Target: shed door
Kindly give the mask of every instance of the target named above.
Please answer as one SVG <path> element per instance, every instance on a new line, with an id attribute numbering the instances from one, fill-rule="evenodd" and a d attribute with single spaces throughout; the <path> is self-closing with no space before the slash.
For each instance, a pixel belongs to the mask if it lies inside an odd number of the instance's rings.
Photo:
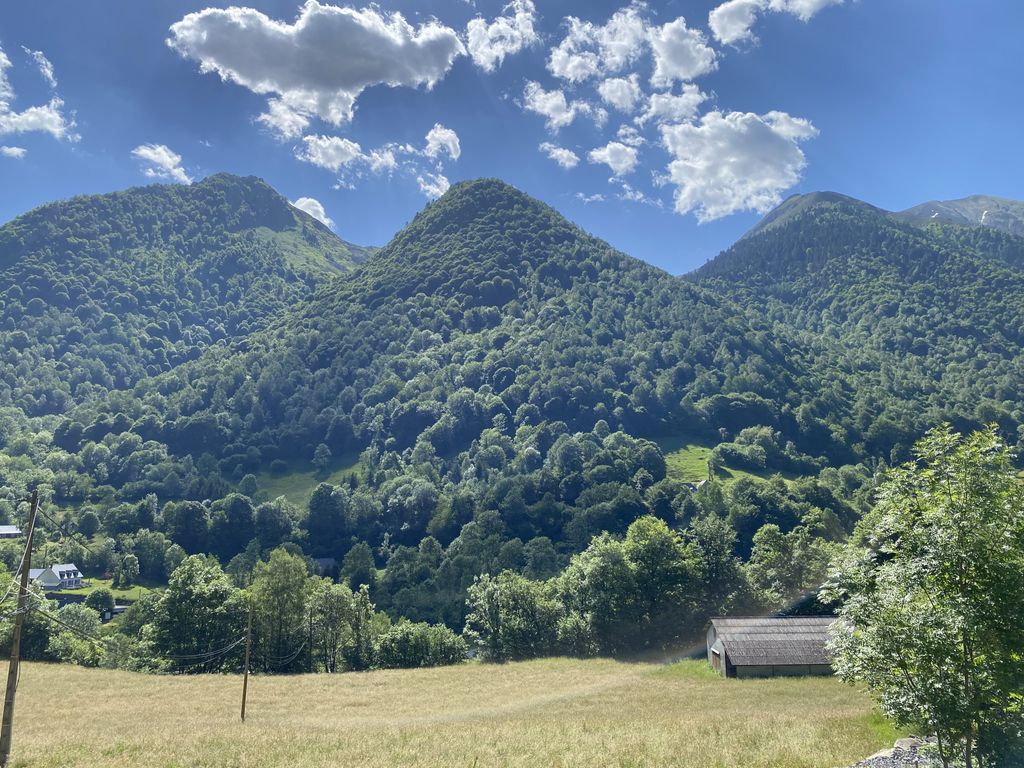
<path id="1" fill-rule="evenodd" d="M 713 649 L 711 653 L 712 666 L 715 671 L 722 672 L 722 664 L 721 655 L 718 650 Z"/>

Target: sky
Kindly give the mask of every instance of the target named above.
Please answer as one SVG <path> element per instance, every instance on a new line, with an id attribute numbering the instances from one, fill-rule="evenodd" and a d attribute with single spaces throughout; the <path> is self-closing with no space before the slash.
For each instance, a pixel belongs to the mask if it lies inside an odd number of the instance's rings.
<path id="1" fill-rule="evenodd" d="M 892 210 L 979 193 L 1024 199 L 1024 58 L 1020 51 L 1024 4 L 1018 0 L 562 0 L 455 0 L 334 4 L 328 0 L 216 3 L 175 0 L 52 0 L 0 3 L 0 223 L 51 200 L 154 183 L 189 183 L 220 171 L 260 177 L 349 242 L 382 246 L 426 204 L 458 180 L 498 177 L 547 203 L 620 250 L 677 274 L 692 270 L 725 249 L 790 193 L 835 190 Z"/>

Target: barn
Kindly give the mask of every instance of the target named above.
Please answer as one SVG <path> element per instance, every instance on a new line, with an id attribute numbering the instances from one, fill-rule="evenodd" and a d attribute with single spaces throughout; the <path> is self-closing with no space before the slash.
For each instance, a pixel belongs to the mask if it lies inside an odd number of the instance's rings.
<path id="1" fill-rule="evenodd" d="M 738 618 L 716 618 L 711 620 L 707 628 L 707 655 L 712 668 L 727 677 L 756 677 L 829 675 L 833 672 L 826 646 L 829 636 L 829 628 L 836 619 L 830 615 L 804 617 Z"/>

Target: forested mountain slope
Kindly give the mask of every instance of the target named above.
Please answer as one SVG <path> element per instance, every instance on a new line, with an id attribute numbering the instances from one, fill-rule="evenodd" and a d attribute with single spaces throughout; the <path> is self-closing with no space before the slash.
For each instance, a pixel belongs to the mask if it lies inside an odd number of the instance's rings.
<path id="1" fill-rule="evenodd" d="M 0 343 L 6 351 L 0 362 L 0 406 L 12 406 L 28 416 L 61 413 L 98 391 L 123 388 L 198 356 L 207 346 L 247 336 L 335 274 L 350 271 L 366 250 L 342 242 L 323 225 L 297 209 L 259 179 L 218 174 L 191 185 L 157 185 L 103 195 L 81 197 L 42 206 L 0 227 Z"/>
<path id="2" fill-rule="evenodd" d="M 605 568 L 621 567 L 619 546 L 602 534 L 623 535 L 632 523 L 650 514 L 673 526 L 680 550 L 693 560 L 693 625 L 728 606 L 776 606 L 817 585 L 833 543 L 844 537 L 864 508 L 879 462 L 901 457 L 915 437 L 941 419 L 971 423 L 996 418 L 1013 430 L 1019 422 L 1023 278 L 1014 266 L 1019 244 L 1008 234 L 932 224 L 927 231 L 894 221 L 881 211 L 836 195 L 798 201 L 688 281 L 614 251 L 551 208 L 494 179 L 456 184 L 346 278 L 302 283 L 315 289 L 255 293 L 292 306 L 169 361 L 167 371 L 145 356 L 143 368 L 103 387 L 76 387 L 66 410 L 0 434 L 0 515 L 15 510 L 22 487 L 36 485 L 67 510 L 68 523 L 106 537 L 108 558 L 85 561 L 98 571 L 131 554 L 145 578 L 166 579 L 172 554 L 212 552 L 242 584 L 262 557 L 283 542 L 307 555 L 341 562 L 340 577 L 353 587 L 369 583 L 374 602 L 392 615 L 462 625 L 467 589 L 480 574 L 506 571 L 545 580 L 569 566 L 568 595 L 576 578 L 600 592 Z M 303 508 L 268 498 L 262 478 L 287 471 L 297 459 L 325 469 L 335 455 L 359 456 L 357 471 L 319 485 Z M 654 440 L 700 440 L 711 463 L 759 473 L 697 489 L 668 473 L 665 455 Z M 218 305 L 220 283 L 195 279 L 209 290 L 211 307 L 250 307 L 250 299 Z M 226 207 L 224 218 L 242 228 L 252 206 Z M 48 392 L 50 385 L 26 368 L 26 382 Z M 234 228 L 210 227 L 232 249 Z M 998 236 L 998 257 L 980 251 Z M 580 615 L 605 616 L 605 610 L 581 608 Z"/>
<path id="3" fill-rule="evenodd" d="M 819 196 L 786 217 L 768 215 L 779 224 L 758 229 L 692 275 L 692 281 L 728 297 L 800 335 L 801 343 L 810 353 L 815 371 L 830 385 L 814 401 L 815 412 L 824 415 L 849 407 L 854 417 L 848 442 L 885 457 L 902 458 L 914 438 L 932 424 L 947 420 L 966 427 L 994 420 L 1013 435 L 1022 421 L 1021 399 L 1024 394 L 1024 273 L 1021 269 L 1024 240 L 987 228 L 929 224 L 922 228 L 898 221 L 883 211 L 842 196 Z"/>
<path id="4" fill-rule="evenodd" d="M 74 434 L 122 411 L 144 436 L 166 443 L 174 454 L 221 456 L 229 476 L 255 446 L 262 462 L 325 444 L 334 452 L 371 446 L 401 462 L 404 451 L 415 448 L 424 456 L 455 457 L 493 426 L 510 435 L 520 426 L 559 422 L 571 429 L 591 429 L 598 420 L 641 436 L 765 424 L 796 430 L 790 412 L 811 387 L 799 365 L 800 354 L 727 301 L 618 252 L 579 230 L 551 209 L 496 180 L 461 184 L 432 204 L 349 280 L 330 283 L 266 333 L 250 338 L 243 349 L 211 349 L 201 360 L 172 374 L 143 381 L 130 394 L 76 412 Z"/>

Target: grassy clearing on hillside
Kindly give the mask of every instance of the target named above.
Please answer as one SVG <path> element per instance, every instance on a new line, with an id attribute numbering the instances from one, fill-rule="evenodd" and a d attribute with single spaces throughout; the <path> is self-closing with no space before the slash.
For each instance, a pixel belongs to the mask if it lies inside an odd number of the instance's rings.
<path id="1" fill-rule="evenodd" d="M 153 587 L 138 584 L 126 589 L 117 588 L 113 588 L 111 579 L 86 578 L 87 581 L 91 582 L 90 586 L 77 589 L 72 589 L 60 590 L 60 594 L 78 594 L 87 595 L 93 591 L 102 587 L 109 589 L 117 601 L 128 600 L 134 601 L 139 599 L 145 594 L 149 592 L 154 591 Z"/>
<path id="2" fill-rule="evenodd" d="M 257 475 L 258 490 L 261 495 L 271 500 L 283 495 L 290 503 L 303 507 L 307 504 L 315 488 L 322 482 L 337 484 L 347 480 L 349 476 L 359 472 L 359 452 L 348 452 L 335 458 L 328 473 L 319 472 L 310 462 L 303 460 L 290 461 L 287 472 L 276 474 L 266 472 Z"/>
<path id="3" fill-rule="evenodd" d="M 661 439 L 656 441 L 665 457 L 668 477 L 683 482 L 696 482 L 707 479 L 708 473 L 707 463 L 715 446 L 693 436 L 681 435 Z M 758 480 L 766 480 L 773 473 L 757 474 L 746 470 L 724 467 L 717 472 L 718 479 L 728 482 L 743 478 Z"/>
<path id="4" fill-rule="evenodd" d="M 724 680 L 710 673 L 703 662 L 684 662 L 673 666 L 555 659 L 498 666 L 470 664 L 450 668 L 286 677 L 251 677 L 246 724 L 237 720 L 241 682 L 238 676 L 151 676 L 62 665 L 25 664 L 18 692 L 12 765 L 28 768 L 47 766 L 104 768 L 110 766 L 286 766 L 301 768 L 316 766 L 673 766 L 711 768 L 830 768 L 851 763 L 891 743 L 894 733 L 878 721 L 866 696 L 834 679 Z M 78 713 L 54 721 L 53 697 L 75 704 Z"/>

